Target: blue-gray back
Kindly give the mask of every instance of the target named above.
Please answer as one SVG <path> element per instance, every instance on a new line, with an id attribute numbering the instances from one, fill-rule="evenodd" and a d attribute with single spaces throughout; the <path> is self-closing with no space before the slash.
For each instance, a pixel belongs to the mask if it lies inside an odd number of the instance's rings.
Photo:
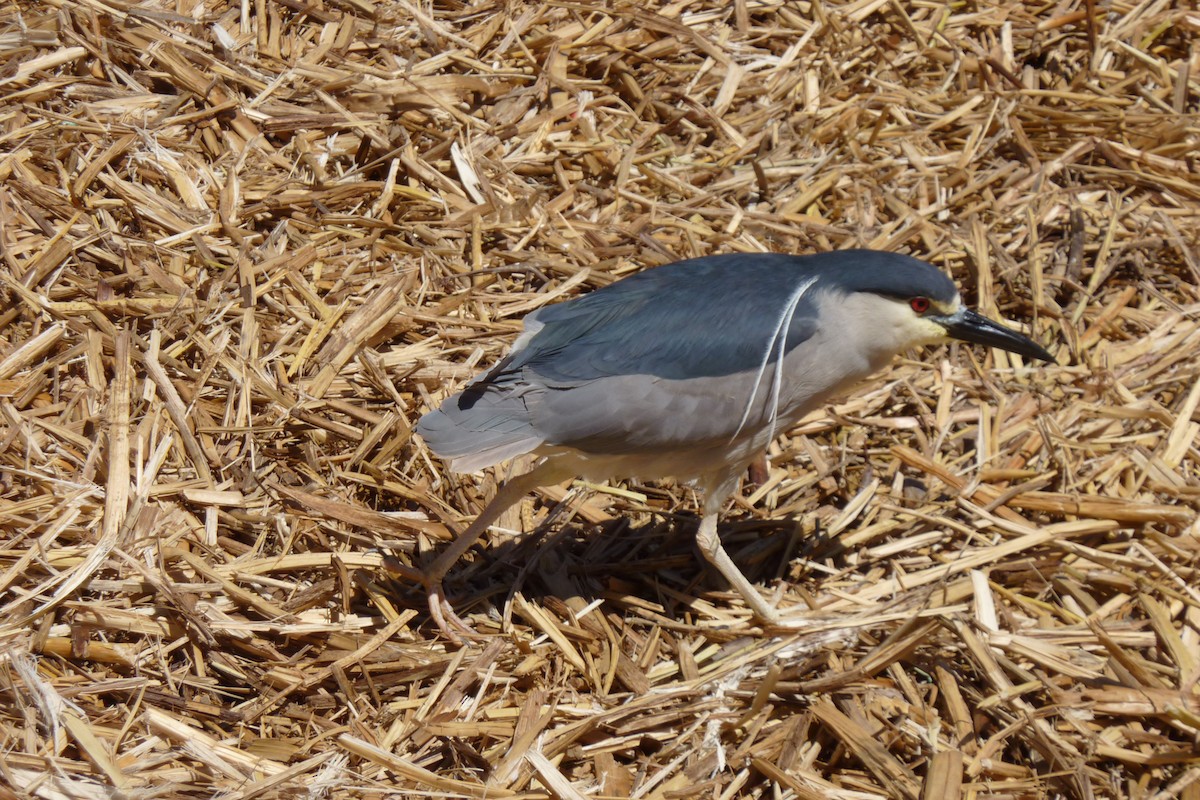
<path id="1" fill-rule="evenodd" d="M 791 316 L 784 345 L 787 352 L 810 337 L 815 329 L 816 295 L 824 291 L 871 291 L 902 295 L 906 288 L 923 282 L 939 288 L 939 300 L 950 300 L 956 291 L 951 281 L 927 263 L 901 255 L 862 249 L 805 256 L 778 254 L 729 254 L 692 259 L 647 270 L 570 301 L 545 307 L 529 316 L 529 322 L 544 326 L 490 374 L 491 380 L 528 369 L 552 385 L 556 382 L 572 383 L 616 375 L 641 374 L 671 379 L 733 375 L 761 362 L 791 297 L 801 285 L 816 277 Z"/>

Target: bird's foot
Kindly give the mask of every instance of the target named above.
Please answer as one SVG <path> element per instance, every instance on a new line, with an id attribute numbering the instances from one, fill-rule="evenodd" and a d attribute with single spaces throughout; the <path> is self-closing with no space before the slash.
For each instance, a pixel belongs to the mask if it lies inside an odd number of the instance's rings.
<path id="1" fill-rule="evenodd" d="M 809 622 L 803 619 L 783 617 L 777 613 L 769 618 L 765 618 L 755 614 L 756 622 L 761 626 L 764 632 L 775 631 L 781 631 L 794 632 L 804 629 Z"/>
<path id="2" fill-rule="evenodd" d="M 771 631 L 789 627 L 788 623 L 778 610 L 772 607 L 756 608 L 752 610 L 750 622 L 761 630 L 764 635 Z"/>
<path id="3" fill-rule="evenodd" d="M 782 609 L 770 604 L 760 596 L 760 601 L 751 605 L 752 621 L 762 628 L 764 633 L 771 631 L 788 632 L 795 632 L 804 630 L 813 626 L 814 620 L 812 611 L 804 606 L 795 606 Z"/>
<path id="4" fill-rule="evenodd" d="M 480 634 L 458 616 L 451 605 L 445 597 L 441 579 L 427 580 L 425 582 L 428 595 L 428 600 L 431 617 L 437 625 L 440 631 L 453 643 L 462 646 L 464 637 L 469 639 L 480 638 Z"/>

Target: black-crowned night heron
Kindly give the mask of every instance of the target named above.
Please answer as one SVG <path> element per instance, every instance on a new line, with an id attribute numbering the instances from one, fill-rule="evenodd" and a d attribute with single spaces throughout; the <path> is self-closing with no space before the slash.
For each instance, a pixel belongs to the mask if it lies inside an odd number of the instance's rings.
<path id="1" fill-rule="evenodd" d="M 440 582 L 451 566 L 505 510 L 535 488 L 579 476 L 595 481 L 617 478 L 672 478 L 693 484 L 703 492 L 702 516 L 696 536 L 701 553 L 733 586 L 762 621 L 778 622 L 777 614 L 728 556 L 717 534 L 718 515 L 746 469 L 777 435 L 834 395 L 888 364 L 895 355 L 917 345 L 954 339 L 1001 348 L 1034 359 L 1051 361 L 1054 357 L 1030 339 L 964 307 L 953 282 L 931 265 L 904 255 L 864 250 L 848 250 L 816 255 L 732 254 L 692 259 L 647 270 L 575 299 L 539 309 L 526 317 L 523 331 L 506 357 L 421 419 L 416 428 L 433 452 L 450 461 L 451 470 L 470 473 L 529 452 L 542 458 L 531 471 L 508 480 L 474 521 L 424 573 L 432 615 L 444 632 L 469 631 L 444 599 Z"/>

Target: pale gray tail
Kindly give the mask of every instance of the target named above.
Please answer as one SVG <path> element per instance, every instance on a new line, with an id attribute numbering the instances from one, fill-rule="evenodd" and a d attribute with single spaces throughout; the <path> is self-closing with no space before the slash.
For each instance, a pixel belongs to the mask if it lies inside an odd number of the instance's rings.
<path id="1" fill-rule="evenodd" d="M 449 460 L 451 469 L 456 472 L 473 472 L 534 450 L 543 443 L 543 438 L 537 435 L 520 392 L 480 381 L 449 398 L 438 409 L 425 414 L 415 428 L 434 453 Z"/>

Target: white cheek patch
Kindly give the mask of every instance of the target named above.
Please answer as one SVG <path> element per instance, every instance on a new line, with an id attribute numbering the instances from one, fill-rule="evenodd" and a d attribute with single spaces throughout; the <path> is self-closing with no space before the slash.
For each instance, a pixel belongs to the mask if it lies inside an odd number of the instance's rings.
<path id="1" fill-rule="evenodd" d="M 885 319 L 879 319 L 879 323 L 890 324 L 894 332 L 895 347 L 897 352 L 921 345 L 945 341 L 947 337 L 945 328 L 930 318 L 917 315 L 907 302 L 893 302 L 890 306 Z"/>
<path id="2" fill-rule="evenodd" d="M 916 340 L 913 344 L 924 344 L 944 341 L 949 338 L 946 329 L 941 325 L 927 318 L 915 318 L 912 327 L 913 336 Z"/>
<path id="3" fill-rule="evenodd" d="M 933 305 L 938 313 L 947 316 L 957 313 L 962 307 L 960 295 L 956 294 L 948 303 L 934 301 Z"/>

